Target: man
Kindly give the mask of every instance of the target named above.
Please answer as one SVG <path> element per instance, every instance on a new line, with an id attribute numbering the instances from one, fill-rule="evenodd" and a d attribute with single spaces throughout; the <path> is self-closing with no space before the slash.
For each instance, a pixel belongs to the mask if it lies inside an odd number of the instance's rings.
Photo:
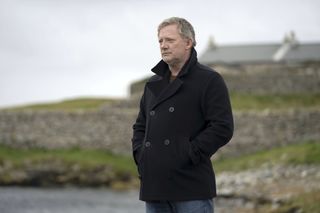
<path id="1" fill-rule="evenodd" d="M 212 198 L 216 196 L 215 177 L 210 158 L 217 150 L 231 139 L 233 132 L 233 118 L 227 89 L 221 76 L 216 72 L 208 67 L 202 65 L 197 62 L 197 54 L 194 48 L 196 44 L 194 29 L 190 23 L 182 18 L 173 17 L 163 21 L 158 28 L 158 36 L 162 60 L 151 70 L 156 74 L 146 83 L 140 105 L 140 110 L 133 128 L 133 135 L 132 142 L 134 159 L 137 165 L 141 181 L 140 192 L 140 199 L 146 202 L 146 213 L 196 213 L 213 212 L 213 203 Z"/>

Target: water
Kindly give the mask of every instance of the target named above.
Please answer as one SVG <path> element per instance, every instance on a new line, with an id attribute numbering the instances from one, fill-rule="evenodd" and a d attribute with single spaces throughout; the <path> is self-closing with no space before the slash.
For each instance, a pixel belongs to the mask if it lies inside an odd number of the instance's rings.
<path id="1" fill-rule="evenodd" d="M 138 191 L 128 191 L 122 192 L 105 189 L 88 189 L 70 188 L 56 189 L 38 188 L 0 187 L 0 213 L 90 213 L 144 213 L 144 203 L 138 200 Z"/>
<path id="2" fill-rule="evenodd" d="M 138 200 L 138 191 L 113 191 L 109 189 L 87 188 L 32 188 L 10 187 L 0 187 L 0 213 L 144 213 L 145 211 L 144 202 Z M 234 199 L 216 198 L 214 202 L 215 208 L 215 213 L 219 213 L 240 212 L 239 207 L 244 207 L 245 201 Z"/>

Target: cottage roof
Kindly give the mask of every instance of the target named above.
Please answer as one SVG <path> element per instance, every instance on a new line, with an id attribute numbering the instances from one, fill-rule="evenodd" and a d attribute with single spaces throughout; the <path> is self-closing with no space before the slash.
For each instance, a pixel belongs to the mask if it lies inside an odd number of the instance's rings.
<path id="1" fill-rule="evenodd" d="M 200 57 L 199 61 L 205 64 L 218 63 L 235 63 L 252 62 L 256 61 L 265 62 L 272 60 L 272 55 L 276 52 L 280 45 L 273 44 L 263 45 L 259 45 L 233 45 L 217 46 L 213 49 L 207 49 L 204 54 Z"/>
<path id="2" fill-rule="evenodd" d="M 296 47 L 297 48 L 292 48 L 285 57 L 285 60 L 288 61 L 320 61 L 320 43 L 309 43 L 305 44 L 301 44 Z"/>
<path id="3" fill-rule="evenodd" d="M 295 39 L 294 34 L 285 37 L 283 43 L 257 44 L 227 45 L 220 46 L 212 43 L 212 39 L 209 40 L 209 44 L 207 50 L 203 53 L 199 59 L 199 61 L 205 64 L 217 64 L 221 63 L 226 64 L 258 63 L 292 62 L 311 61 L 320 61 L 320 43 L 300 43 Z"/>

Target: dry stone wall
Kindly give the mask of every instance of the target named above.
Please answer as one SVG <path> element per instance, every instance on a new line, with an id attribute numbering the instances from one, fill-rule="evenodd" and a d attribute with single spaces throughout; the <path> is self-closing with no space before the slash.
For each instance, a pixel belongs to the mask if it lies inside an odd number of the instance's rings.
<path id="1" fill-rule="evenodd" d="M 104 110 L 87 112 L 53 112 L 48 111 L 0 112 L 0 143 L 15 147 L 24 148 L 36 147 L 47 149 L 76 147 L 105 149 L 117 153 L 130 154 L 131 147 L 132 125 L 134 122 L 137 112 L 136 108 L 105 108 Z M 290 111 L 283 111 L 273 112 L 269 111 L 257 112 L 234 112 L 235 126 L 235 132 L 232 141 L 225 147 L 218 152 L 218 156 L 222 154 L 231 155 L 237 155 L 270 148 L 276 146 L 293 143 L 297 143 L 309 140 L 320 140 L 320 110 L 294 110 Z"/>
<path id="2" fill-rule="evenodd" d="M 78 147 L 83 148 L 101 148 L 118 153 L 128 153 L 131 147 L 130 141 L 132 132 L 131 127 L 137 110 L 106 109 L 102 111 L 82 112 L 56 112 L 48 111 L 0 112 L 0 143 L 15 147 L 22 147 L 24 148 L 35 147 L 48 149 Z"/>
<path id="3" fill-rule="evenodd" d="M 217 155 L 226 154 L 235 156 L 262 150 L 267 150 L 271 148 L 290 144 L 306 142 L 307 141 L 320 141 L 320 110 L 299 110 L 277 111 L 272 111 L 266 110 L 262 112 L 253 111 L 245 112 L 237 112 L 234 117 L 235 127 L 234 135 L 232 139 Z"/>
<path id="4" fill-rule="evenodd" d="M 230 67 L 232 66 L 214 66 L 213 68 L 222 74 L 227 84 L 228 88 L 231 92 L 237 92 L 249 94 L 280 94 L 303 93 L 320 93 L 320 64 L 312 63 L 314 64 L 297 64 L 289 66 L 281 64 L 265 65 L 247 65 Z"/>

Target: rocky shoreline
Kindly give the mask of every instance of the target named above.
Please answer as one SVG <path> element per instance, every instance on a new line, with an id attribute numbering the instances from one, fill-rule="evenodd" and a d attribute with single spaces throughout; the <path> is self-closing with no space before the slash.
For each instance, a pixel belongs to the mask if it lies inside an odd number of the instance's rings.
<path id="1" fill-rule="evenodd" d="M 262 206 L 268 206 L 269 210 L 275 211 L 288 202 L 297 195 L 307 193 L 316 190 L 320 191 L 320 166 L 310 165 L 286 166 L 276 165 L 269 165 L 265 164 L 260 168 L 237 172 L 223 172 L 217 175 L 217 185 L 219 197 L 218 197 L 217 202 L 229 203 L 228 211 L 218 211 L 221 212 L 241 212 L 245 213 L 256 212 L 265 212 L 260 210 Z M 289 212 L 303 212 L 299 207 L 295 207 L 295 210 Z"/>
<path id="2" fill-rule="evenodd" d="M 236 172 L 221 172 L 217 174 L 217 180 L 218 196 L 216 199 L 217 206 L 224 206 L 218 211 L 221 213 L 226 212 L 243 212 L 247 213 L 254 212 L 265 212 L 258 209 L 267 206 L 269 210 L 266 212 L 272 212 L 270 209 L 276 210 L 298 194 L 305 193 L 315 190 L 320 190 L 320 166 L 316 165 L 305 165 L 291 166 L 271 165 L 265 164 L 259 168 Z M 0 186 L 22 186 L 45 187 L 63 187 L 67 186 L 86 187 L 108 187 L 114 189 L 125 190 L 139 187 L 139 179 L 134 174 L 123 172 L 118 172 L 107 166 L 103 166 L 84 168 L 76 164 L 67 164 L 57 161 L 25 162 L 19 168 L 15 168 L 12 163 L 4 161 L 0 163 Z M 298 210 L 293 212 L 299 212 L 299 206 Z"/>
<path id="3" fill-rule="evenodd" d="M 62 187 L 66 186 L 85 187 L 108 187 L 116 189 L 126 189 L 138 187 L 138 181 L 135 175 L 129 172 L 122 171 L 118 171 L 107 165 L 89 166 L 84 167 L 76 163 L 71 163 L 67 164 L 56 159 L 50 160 L 38 162 L 25 160 L 21 166 L 16 167 L 9 161 L 0 162 L 0 186 L 21 186 L 44 187 Z"/>

